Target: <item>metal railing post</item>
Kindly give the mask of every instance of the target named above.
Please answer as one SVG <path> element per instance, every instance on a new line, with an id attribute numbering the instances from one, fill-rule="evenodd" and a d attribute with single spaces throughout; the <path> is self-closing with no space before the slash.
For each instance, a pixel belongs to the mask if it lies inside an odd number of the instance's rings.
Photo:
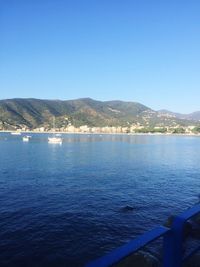
<path id="1" fill-rule="evenodd" d="M 174 238 L 172 231 L 171 229 L 170 231 L 165 234 L 163 238 L 163 267 L 176 267 L 175 262 L 175 257 Z"/>
<path id="2" fill-rule="evenodd" d="M 175 253 L 174 254 L 174 262 L 176 267 L 180 267 L 182 266 L 183 258 L 183 229 L 186 221 L 182 218 L 178 216 L 174 218 L 174 223 L 173 221 L 172 228 L 173 239 L 174 245 L 173 243 Z"/>
<path id="3" fill-rule="evenodd" d="M 164 253 L 163 266 L 166 267 L 182 267 L 183 259 L 183 246 L 184 236 L 183 238 L 184 232 L 184 227 L 186 220 L 183 218 L 178 216 L 176 217 L 175 217 L 173 222 L 172 224 L 171 231 L 165 234 L 164 239 L 164 245 L 163 243 Z"/>
<path id="4" fill-rule="evenodd" d="M 200 246 L 192 250 L 189 255 L 187 254 L 184 255 L 184 248 L 183 246 L 185 238 L 186 231 L 183 230 L 188 220 L 194 216 L 200 213 L 200 203 L 187 210 L 180 215 L 174 218 L 171 228 L 163 227 L 164 226 L 157 227 L 126 244 L 114 250 L 108 254 L 100 258 L 88 263 L 85 267 L 110 267 L 119 262 L 128 256 L 142 248 L 157 239 L 163 236 L 163 267 L 182 267 L 183 261 L 188 259 L 194 253 L 200 250 Z"/>

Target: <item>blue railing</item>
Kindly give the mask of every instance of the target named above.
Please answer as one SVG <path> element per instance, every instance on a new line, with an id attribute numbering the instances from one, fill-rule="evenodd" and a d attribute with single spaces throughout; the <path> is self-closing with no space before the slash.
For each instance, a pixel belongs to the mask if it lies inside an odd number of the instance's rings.
<path id="1" fill-rule="evenodd" d="M 170 228 L 162 226 L 157 227 L 150 231 L 142 235 L 128 243 L 114 250 L 108 254 L 87 264 L 85 267 L 110 267 L 120 262 L 127 257 L 141 249 L 145 246 L 157 239 L 163 236 L 163 258 L 162 267 L 182 267 L 182 264 L 194 254 L 200 250 L 200 246 L 191 249 L 189 253 L 187 254 L 184 253 L 183 245 L 185 240 L 185 226 L 188 220 L 200 213 L 200 205 L 197 205 L 189 209 L 180 215 L 175 217 Z M 195 226 L 196 232 L 198 232 L 197 224 Z M 190 224 L 192 230 L 193 225 L 194 224 Z M 188 234 L 192 233 L 190 230 Z"/>

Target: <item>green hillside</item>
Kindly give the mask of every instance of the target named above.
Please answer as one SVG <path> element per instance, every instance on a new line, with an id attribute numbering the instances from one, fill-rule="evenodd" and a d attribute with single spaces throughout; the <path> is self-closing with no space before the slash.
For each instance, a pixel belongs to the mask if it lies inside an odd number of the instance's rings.
<path id="1" fill-rule="evenodd" d="M 188 120 L 183 120 L 176 118 L 163 115 L 139 103 L 134 102 L 114 101 L 98 101 L 88 98 L 72 100 L 63 101 L 57 100 L 24 99 L 9 99 L 0 101 L 0 126 L 4 129 L 27 128 L 32 129 L 43 126 L 47 128 L 52 128 L 52 118 L 56 117 L 56 127 L 60 128 L 65 127 L 70 124 L 77 127 L 82 125 L 95 126 L 129 126 L 132 124 L 140 123 L 146 127 L 163 126 L 173 126 L 177 124 L 184 125 L 182 126 L 192 123 Z"/>

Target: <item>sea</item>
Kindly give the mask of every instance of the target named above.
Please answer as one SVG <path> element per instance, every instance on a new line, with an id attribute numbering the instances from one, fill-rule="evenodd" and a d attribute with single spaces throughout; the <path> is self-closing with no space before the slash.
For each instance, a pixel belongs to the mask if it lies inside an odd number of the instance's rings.
<path id="1" fill-rule="evenodd" d="M 178 214 L 199 202 L 200 190 L 200 136 L 128 135 L 72 134 L 62 134 L 63 141 L 62 145 L 48 143 L 48 134 L 28 134 L 32 136 L 29 142 L 23 142 L 22 135 L 16 136 L 6 133 L 0 133 L 0 267 L 82 267 L 88 262 L 127 242 L 158 225 L 165 223 L 169 216 Z"/>

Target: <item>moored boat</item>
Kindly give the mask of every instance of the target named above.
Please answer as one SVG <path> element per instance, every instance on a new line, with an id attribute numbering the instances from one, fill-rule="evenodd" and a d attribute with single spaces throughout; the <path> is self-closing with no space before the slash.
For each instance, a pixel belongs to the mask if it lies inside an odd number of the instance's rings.
<path id="1" fill-rule="evenodd" d="M 56 134 L 54 131 L 54 133 L 52 137 L 48 137 L 48 143 L 57 144 L 62 144 L 62 138 L 61 138 L 59 133 Z M 55 131 L 55 115 L 53 118 L 53 130 Z"/>
<path id="2" fill-rule="evenodd" d="M 11 132 L 11 135 L 21 135 L 21 132 L 17 131 L 13 132 Z"/>
<path id="3" fill-rule="evenodd" d="M 57 144 L 62 144 L 62 138 L 60 137 L 48 137 L 48 143 Z"/>
<path id="4" fill-rule="evenodd" d="M 22 138 L 24 142 L 28 142 L 30 140 L 31 136 L 25 136 Z"/>

